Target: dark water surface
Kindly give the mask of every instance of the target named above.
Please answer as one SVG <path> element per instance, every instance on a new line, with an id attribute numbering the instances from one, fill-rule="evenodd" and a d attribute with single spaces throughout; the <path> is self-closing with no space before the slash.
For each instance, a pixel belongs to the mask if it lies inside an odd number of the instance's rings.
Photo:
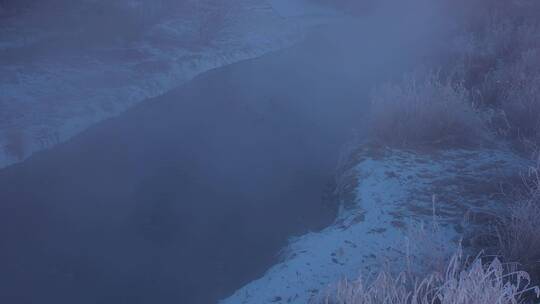
<path id="1" fill-rule="evenodd" d="M 392 73 L 385 69 L 393 51 L 387 50 L 386 56 L 372 56 L 376 46 L 354 49 L 340 46 L 332 37 L 316 36 L 296 47 L 259 58 L 211 71 L 164 95 L 147 101 L 117 118 L 98 124 L 68 142 L 0 172 L 0 303 L 76 304 L 163 303 L 214 303 L 247 282 L 260 276 L 276 259 L 276 254 L 291 235 L 321 228 L 330 223 L 335 215 L 335 207 L 325 198 L 340 146 L 350 138 L 353 128 L 360 126 L 369 86 Z"/>

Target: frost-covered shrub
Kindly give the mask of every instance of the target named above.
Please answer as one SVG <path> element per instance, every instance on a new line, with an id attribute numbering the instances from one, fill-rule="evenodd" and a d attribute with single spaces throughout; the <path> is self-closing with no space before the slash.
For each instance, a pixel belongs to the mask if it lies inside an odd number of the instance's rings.
<path id="1" fill-rule="evenodd" d="M 516 24 L 513 20 L 493 18 L 486 26 L 483 32 L 477 33 L 478 44 L 477 52 L 482 55 L 491 57 L 496 60 L 501 59 L 507 60 L 519 54 L 522 51 L 539 46 L 540 31 L 538 25 L 530 23 Z"/>
<path id="2" fill-rule="evenodd" d="M 457 304 L 515 304 L 524 302 L 524 293 L 531 291 L 535 291 L 537 298 L 539 294 L 538 287 L 530 287 L 530 278 L 528 273 L 524 271 L 515 271 L 508 274 L 500 260 L 496 258 L 488 263 L 482 263 L 482 258 L 477 258 L 467 267 L 463 260 L 461 255 L 457 253 L 450 262 L 445 275 L 440 280 L 440 286 L 435 289 L 435 295 L 430 302 L 424 303 Z"/>
<path id="3" fill-rule="evenodd" d="M 496 233 L 498 241 L 497 246 L 497 253 L 501 255 L 507 262 L 515 262 L 519 267 L 528 271 L 536 281 L 540 281 L 540 176 L 539 167 L 530 171 L 530 175 L 525 178 L 525 183 L 527 187 L 527 191 L 523 200 L 515 204 L 508 207 L 508 212 L 500 217 L 496 225 Z"/>
<path id="4" fill-rule="evenodd" d="M 536 287 L 530 287 L 530 277 L 525 271 L 506 272 L 504 267 L 498 259 L 494 259 L 487 263 L 483 263 L 481 256 L 469 263 L 464 259 L 462 254 L 459 250 L 450 260 L 444 273 L 431 273 L 419 278 L 413 278 L 404 273 L 395 277 L 385 272 L 379 273 L 372 282 L 368 282 L 361 278 L 354 281 L 344 279 L 331 287 L 322 297 L 317 299 L 314 303 L 325 304 L 474 304 L 513 304 L 522 303 L 525 292 L 538 291 Z"/>
<path id="5" fill-rule="evenodd" d="M 518 59 L 524 51 L 540 47 L 540 26 L 531 23 L 517 24 L 508 19 L 489 18 L 484 27 L 476 32 L 467 32 L 454 38 L 449 47 L 447 64 L 452 73 L 456 74 L 454 77 L 461 80 L 468 89 L 483 89 L 481 87 L 485 77 L 502 65 L 510 64 Z M 484 103 L 492 105 L 492 98 L 483 98 Z"/>
<path id="6" fill-rule="evenodd" d="M 523 52 L 515 62 L 504 64 L 500 64 L 497 69 L 487 75 L 482 85 L 480 98 L 483 103 L 493 105 L 500 113 L 494 121 L 494 126 L 502 134 L 512 139 L 528 150 L 533 150 L 538 149 L 540 142 L 540 49 L 533 49 Z"/>
<path id="7" fill-rule="evenodd" d="M 415 291 L 411 289 L 409 281 L 405 273 L 395 277 L 385 272 L 380 272 L 372 282 L 365 281 L 361 277 L 353 281 L 345 279 L 332 286 L 322 298 L 316 300 L 314 303 L 323 304 L 391 304 L 428 303 L 428 300 L 422 301 L 422 297 L 430 290 L 433 277 L 426 278 Z M 412 302 L 413 298 L 417 298 L 417 302 Z"/>
<path id="8" fill-rule="evenodd" d="M 482 0 L 456 0 L 448 4 L 449 10 L 456 18 L 456 34 L 445 47 L 442 56 L 442 73 L 454 83 L 461 83 L 470 93 L 472 99 L 479 108 L 490 110 L 484 116 L 492 129 L 503 135 L 528 152 L 540 148 L 540 20 L 537 15 L 540 10 L 540 1 L 532 0 L 512 0 L 504 1 Z"/>
<path id="9" fill-rule="evenodd" d="M 503 1 L 481 0 L 457 0 L 451 2 L 449 11 L 455 15 L 457 34 L 446 47 L 447 56 L 445 66 L 458 79 L 464 83 L 465 87 L 474 91 L 480 90 L 485 77 L 499 66 L 515 61 L 523 51 L 540 47 L 540 24 L 535 12 L 540 11 L 540 2 L 533 0 L 513 0 Z M 484 98 L 483 101 L 489 105 L 493 98 Z M 481 92 L 485 95 L 490 93 Z"/>
<path id="10" fill-rule="evenodd" d="M 399 84 L 388 84 L 376 89 L 371 100 L 370 117 L 370 134 L 376 140 L 386 145 L 402 147 L 419 146 L 469 146 L 479 143 L 484 136 L 485 129 L 481 120 L 472 107 L 472 102 L 470 94 L 462 85 L 440 80 L 436 75 L 430 74 L 426 77 L 408 76 Z"/>
<path id="11" fill-rule="evenodd" d="M 540 206 L 538 202 L 527 201 L 518 203 L 514 206 L 510 207 L 509 214 L 500 221 L 498 232 L 498 246 L 500 253 L 507 261 L 516 263 L 533 274 L 536 279 L 540 279 Z"/>
<path id="12" fill-rule="evenodd" d="M 505 118 L 508 124 L 509 133 L 516 139 L 520 140 L 526 147 L 534 150 L 538 149 L 540 142 L 540 75 L 529 79 L 520 85 L 510 89 L 506 98 L 501 107 Z"/>
<path id="13" fill-rule="evenodd" d="M 486 75 L 480 88 L 482 93 L 481 100 L 482 103 L 492 105 L 500 105 L 504 100 L 508 98 L 509 92 L 513 89 L 517 89 L 525 84 L 531 77 L 533 78 L 538 75 L 540 75 L 540 58 L 536 57 L 540 55 L 539 50 L 529 49 L 520 54 L 517 60 L 509 63 L 507 62 L 500 62 L 495 69 L 491 71 Z"/>
<path id="14" fill-rule="evenodd" d="M 436 214 L 436 196 L 433 196 L 433 217 L 430 221 L 410 222 L 407 224 L 405 249 L 407 258 L 407 272 L 409 275 L 418 276 L 424 273 L 432 273 L 430 272 L 444 273 L 448 262 L 456 250 L 453 243 L 448 238 L 442 230 L 442 221 Z"/>

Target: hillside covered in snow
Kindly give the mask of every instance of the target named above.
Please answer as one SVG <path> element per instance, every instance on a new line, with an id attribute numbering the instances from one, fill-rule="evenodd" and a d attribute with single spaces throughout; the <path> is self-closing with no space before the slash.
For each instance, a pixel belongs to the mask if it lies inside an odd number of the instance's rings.
<path id="1" fill-rule="evenodd" d="M 50 17 L 66 19 L 49 27 L 42 25 L 48 21 L 38 14 L 54 14 L 44 4 L 38 5 L 20 18 L 5 18 L 0 25 L 0 161 L 0 167 L 23 160 L 36 151 L 49 148 L 72 137 L 95 123 L 119 114 L 147 98 L 158 96 L 208 70 L 288 47 L 299 41 L 316 26 L 336 21 L 337 11 L 300 0 L 291 1 L 273 0 L 236 0 L 225 3 L 218 1 L 195 1 L 147 3 L 143 1 L 124 1 L 79 5 L 75 2 L 67 6 L 60 3 L 59 16 Z M 84 16 L 91 27 L 78 20 Z M 168 5 L 176 9 L 164 12 Z M 100 22 L 97 27 L 92 22 Z"/>

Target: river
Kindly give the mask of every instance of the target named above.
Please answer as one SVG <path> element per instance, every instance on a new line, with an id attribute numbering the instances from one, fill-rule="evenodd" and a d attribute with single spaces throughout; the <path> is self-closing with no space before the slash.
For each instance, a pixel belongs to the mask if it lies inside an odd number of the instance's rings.
<path id="1" fill-rule="evenodd" d="M 323 228 L 333 221 L 337 208 L 335 200 L 330 196 L 336 162 L 341 146 L 352 138 L 353 130 L 362 131 L 370 88 L 374 84 L 391 77 L 411 65 L 413 56 L 400 44 L 400 56 L 396 59 L 392 42 L 374 37 L 367 45 L 353 44 L 327 30 L 309 37 L 300 45 L 255 59 L 213 70 L 159 97 L 148 100 L 119 116 L 95 125 L 69 141 L 50 150 L 38 153 L 26 161 L 0 171 L 0 295 L 3 303 L 79 304 L 92 303 L 214 303 L 261 274 L 278 259 L 277 254 L 291 236 Z"/>

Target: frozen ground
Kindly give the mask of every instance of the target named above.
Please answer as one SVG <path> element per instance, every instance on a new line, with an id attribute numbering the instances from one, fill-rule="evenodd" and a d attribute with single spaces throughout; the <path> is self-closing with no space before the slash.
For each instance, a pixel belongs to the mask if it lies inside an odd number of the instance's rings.
<path id="1" fill-rule="evenodd" d="M 143 39 L 125 48 L 110 48 L 92 49 L 82 54 L 59 58 L 42 57 L 5 63 L 0 66 L 0 168 L 27 158 L 33 153 L 66 140 L 99 121 L 119 114 L 142 100 L 159 95 L 205 71 L 221 66 L 262 55 L 269 52 L 292 45 L 314 26 L 334 20 L 335 12 L 312 5 L 303 0 L 238 0 L 238 6 L 229 12 L 230 17 L 223 29 L 217 34 L 207 46 L 194 48 L 186 43 L 193 31 L 193 20 L 179 19 L 164 20 L 147 32 Z M 33 45 L 51 38 L 55 34 L 32 31 L 19 36 L 20 29 L 2 28 L 0 35 L 0 50 L 24 48 L 28 50 Z"/>
<path id="2" fill-rule="evenodd" d="M 424 154 L 392 150 L 380 150 L 362 149 L 357 154 L 357 165 L 352 166 L 343 185 L 351 185 L 355 198 L 343 208 L 334 224 L 321 232 L 304 235 L 293 239 L 283 255 L 283 261 L 269 269 L 263 277 L 244 286 L 220 304 L 309 303 L 324 294 L 330 284 L 344 277 L 355 278 L 360 274 L 366 277 L 380 269 L 381 265 L 388 265 L 393 271 L 403 269 L 405 257 L 410 257 L 416 271 L 439 266 L 436 258 L 441 256 L 437 251 L 449 249 L 445 244 L 458 242 L 464 229 L 464 212 L 493 211 L 503 202 L 503 197 L 498 195 L 501 183 L 529 164 L 511 153 L 490 150 L 470 151 L 461 150 Z M 419 255 L 423 252 L 433 252 L 433 256 Z M 433 225 L 432 219 L 435 214 L 438 225 Z"/>

